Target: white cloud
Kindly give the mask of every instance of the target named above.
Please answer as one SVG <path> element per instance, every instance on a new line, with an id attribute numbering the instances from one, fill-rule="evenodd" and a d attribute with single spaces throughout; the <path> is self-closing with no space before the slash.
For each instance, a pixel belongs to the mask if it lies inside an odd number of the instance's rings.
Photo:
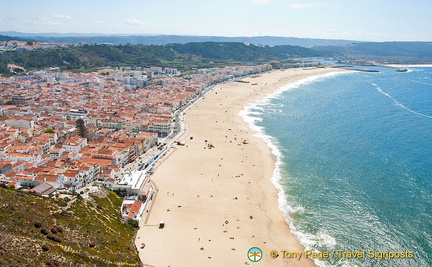
<path id="1" fill-rule="evenodd" d="M 145 25 L 144 21 L 141 20 L 135 17 L 132 17 L 125 20 L 125 22 L 129 24 L 138 25 Z"/>
<path id="2" fill-rule="evenodd" d="M 303 4 L 297 4 L 293 3 L 295 4 L 289 4 L 289 7 L 292 9 L 300 9 L 309 8 L 310 6 L 311 5 Z"/>
<path id="3" fill-rule="evenodd" d="M 271 2 L 271 0 L 251 0 L 253 3 L 264 4 Z"/>
<path id="4" fill-rule="evenodd" d="M 62 13 L 57 13 L 59 14 L 54 14 L 53 17 L 57 19 L 72 19 L 72 16 L 67 15 Z"/>

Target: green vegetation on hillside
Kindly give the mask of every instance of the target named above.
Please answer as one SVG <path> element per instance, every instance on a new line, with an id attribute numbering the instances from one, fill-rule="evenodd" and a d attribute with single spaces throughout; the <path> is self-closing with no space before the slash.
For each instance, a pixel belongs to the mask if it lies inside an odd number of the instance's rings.
<path id="1" fill-rule="evenodd" d="M 396 63 L 432 63 L 432 42 L 384 42 L 380 43 L 366 42 L 346 44 L 335 46 L 317 46 L 312 49 L 300 46 L 285 45 L 265 46 L 242 42 L 217 42 L 207 41 L 205 42 L 192 42 L 184 44 L 174 43 L 163 45 L 114 45 L 108 44 L 73 46 L 65 48 L 42 49 L 19 51 L 7 51 L 0 54 L 0 74 L 8 74 L 7 64 L 12 63 L 23 67 L 27 70 L 34 69 L 40 69 L 48 67 L 59 67 L 63 70 L 71 70 L 86 71 L 108 66 L 112 67 L 135 66 L 152 67 L 150 66 L 174 67 L 184 71 L 194 68 L 202 68 L 219 67 L 229 65 L 250 65 L 259 64 L 275 60 L 282 62 L 292 62 L 299 58 L 312 57 L 336 57 L 342 59 L 353 59 L 374 60 L 379 62 Z M 6 41 L 12 37 L 3 36 Z"/>
<path id="2" fill-rule="evenodd" d="M 184 70 L 196 67 L 209 67 L 218 66 L 221 64 L 251 64 L 267 62 L 271 60 L 278 60 L 283 61 L 289 58 L 296 57 L 323 56 L 329 54 L 302 47 L 294 46 L 279 46 L 273 47 L 263 46 L 241 43 L 227 43 L 205 42 L 203 43 L 171 44 L 163 46 L 153 45 L 87 45 L 75 47 L 46 49 L 39 49 L 31 51 L 11 51 L 0 55 L 0 73 L 5 73 L 6 63 L 13 63 L 28 69 L 38 69 L 49 67 L 57 66 L 63 69 L 89 69 L 107 66 L 151 66 L 174 67 Z"/>
<path id="3" fill-rule="evenodd" d="M 233 43 L 202 42 L 200 43 L 174 44 L 166 45 L 181 54 L 190 54 L 198 56 L 205 59 L 229 61 L 256 62 L 263 62 L 273 60 L 285 60 L 291 57 L 302 57 L 321 56 L 325 53 L 315 51 L 304 47 L 287 45 L 270 47 L 268 46 L 258 46 L 246 43 L 239 43 L 231 42 Z"/>
<path id="4" fill-rule="evenodd" d="M 80 196 L 75 200 L 61 200 L 49 199 L 31 195 L 21 192 L 0 188 L 0 261 L 3 266 L 131 266 L 139 266 L 139 258 L 133 241 L 136 231 L 133 227 L 121 221 L 119 211 L 122 200 L 113 192 L 105 192 L 106 196 L 93 196 L 88 200 L 84 200 Z"/>
<path id="5" fill-rule="evenodd" d="M 0 41 L 10 41 L 14 40 L 19 41 L 32 41 L 28 39 L 23 39 L 18 37 L 14 37 L 2 35 L 0 35 Z"/>

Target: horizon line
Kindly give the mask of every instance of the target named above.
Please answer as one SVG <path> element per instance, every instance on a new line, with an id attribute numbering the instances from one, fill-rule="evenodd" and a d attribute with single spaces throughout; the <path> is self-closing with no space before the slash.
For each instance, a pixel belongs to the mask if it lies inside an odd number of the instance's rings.
<path id="1" fill-rule="evenodd" d="M 348 39 L 338 38 L 329 38 L 307 37 L 284 36 L 272 35 L 253 35 L 249 36 L 245 35 L 232 36 L 216 35 L 203 35 L 181 34 L 169 34 L 135 33 L 90 33 L 68 32 L 23 32 L 17 31 L 8 30 L 4 31 L 0 31 L 0 35 L 7 34 L 4 36 L 17 37 L 26 37 L 24 36 L 18 36 L 8 35 L 8 33 L 16 34 L 29 35 L 33 37 L 99 37 L 114 37 L 119 36 L 123 37 L 130 36 L 144 36 L 148 37 L 167 36 L 194 37 L 206 37 L 229 38 L 280 38 L 303 39 L 328 40 L 341 41 L 364 42 L 380 43 L 385 42 L 432 42 L 432 40 L 391 40 L 387 40 L 377 41 Z M 68 36 L 48 36 L 50 35 L 70 35 Z"/>

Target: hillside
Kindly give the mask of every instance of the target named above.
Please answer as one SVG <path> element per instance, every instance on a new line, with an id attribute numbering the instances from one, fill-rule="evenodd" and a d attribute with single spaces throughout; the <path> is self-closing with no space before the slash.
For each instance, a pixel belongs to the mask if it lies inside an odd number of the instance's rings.
<path id="1" fill-rule="evenodd" d="M 118 210 L 122 200 L 112 192 L 105 192 L 106 196 L 92 196 L 91 201 L 86 201 L 79 197 L 68 205 L 67 201 L 61 200 L 48 199 L 6 189 L 0 187 L 0 261 L 3 266 L 117 266 L 139 266 L 139 258 L 133 240 L 135 233 L 135 228 L 121 222 Z"/>
<path id="2" fill-rule="evenodd" d="M 18 37 L 14 37 L 10 36 L 0 35 L 0 42 L 5 41 L 9 41 L 13 40 L 20 41 L 32 41 L 29 38 L 25 39 L 20 38 Z"/>
<path id="3" fill-rule="evenodd" d="M 432 42 L 369 42 L 367 43 L 357 43 L 341 46 L 333 46 L 315 47 L 315 49 L 324 52 L 338 54 L 342 55 L 347 58 L 360 59 L 367 60 L 388 61 L 395 63 L 428 63 L 432 62 Z"/>
<path id="4" fill-rule="evenodd" d="M 192 68 L 203 68 L 231 64 L 254 64 L 277 60 L 283 61 L 295 57 L 327 56 L 328 52 L 322 52 L 298 46 L 258 46 L 246 43 L 227 43 L 205 42 L 203 43 L 171 44 L 162 46 L 152 45 L 88 45 L 64 48 L 42 49 L 22 51 L 10 51 L 0 55 L 0 73 L 5 72 L 6 64 L 13 63 L 28 69 L 38 69 L 46 67 L 58 66 L 64 69 L 87 69 L 108 66 L 151 66 L 174 67 L 184 70 Z"/>
<path id="5" fill-rule="evenodd" d="M 174 43 L 163 45 L 113 45 L 105 44 L 93 45 L 71 46 L 64 48 L 60 48 L 12 51 L 3 52 L 0 56 L 0 73 L 8 73 L 6 65 L 12 63 L 23 67 L 27 70 L 57 66 L 64 70 L 86 70 L 109 66 L 113 67 L 128 66 L 138 66 L 149 67 L 154 66 L 179 68 L 182 72 L 195 68 L 207 68 L 231 65 L 251 65 L 264 63 L 275 60 L 285 63 L 299 58 L 316 57 L 335 57 L 345 60 L 374 60 L 378 62 L 393 63 L 432 63 L 432 42 L 387 42 L 377 43 L 369 42 L 357 43 L 334 46 L 317 46 L 312 49 L 300 46 L 284 45 L 269 46 L 265 45 L 256 45 L 246 42 L 207 42 Z M 1 37 L 5 39 L 10 37 Z"/>
<path id="6" fill-rule="evenodd" d="M 181 54 L 187 54 L 199 56 L 204 59 L 230 61 L 253 62 L 263 62 L 273 60 L 284 60 L 291 57 L 305 57 L 322 56 L 327 53 L 315 51 L 314 50 L 298 46 L 293 46 L 287 45 L 270 47 L 268 46 L 258 46 L 246 43 L 230 42 L 225 43 L 217 42 L 202 42 L 200 43 L 172 44 L 166 46 Z"/>

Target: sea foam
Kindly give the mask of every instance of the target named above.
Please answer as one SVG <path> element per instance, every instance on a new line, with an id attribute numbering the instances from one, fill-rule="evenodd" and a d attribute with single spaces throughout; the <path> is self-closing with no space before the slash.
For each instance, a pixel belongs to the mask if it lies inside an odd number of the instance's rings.
<path id="1" fill-rule="evenodd" d="M 276 157 L 275 167 L 271 180 L 278 192 L 278 207 L 285 215 L 286 221 L 290 228 L 292 233 L 297 237 L 302 245 L 307 249 L 312 249 L 312 247 L 318 244 L 321 246 L 332 247 L 336 247 L 336 240 L 328 234 L 321 232 L 315 235 L 298 231 L 292 219 L 292 215 L 298 213 L 303 213 L 304 209 L 302 206 L 290 204 L 286 196 L 286 193 L 281 183 L 282 177 L 281 169 L 283 162 L 283 155 L 280 150 L 276 139 L 270 136 L 265 133 L 265 128 L 255 124 L 263 119 L 255 116 L 261 115 L 265 108 L 263 108 L 270 104 L 271 100 L 280 98 L 283 93 L 290 90 L 294 90 L 305 84 L 313 82 L 317 80 L 341 74 L 346 72 L 340 72 L 336 71 L 326 74 L 307 77 L 295 82 L 290 83 L 279 88 L 264 98 L 248 105 L 238 113 L 254 132 L 257 132 L 253 135 L 262 139 L 270 149 L 272 154 Z M 323 262 L 315 259 L 315 263 L 319 266 L 323 267 L 328 266 Z"/>
<path id="2" fill-rule="evenodd" d="M 374 83 L 370 83 L 376 88 L 377 91 L 394 101 L 394 103 L 398 106 L 399 106 L 404 109 L 416 115 L 421 116 L 427 118 L 431 118 L 432 120 L 432 116 L 426 115 L 422 113 L 417 112 L 407 107 L 401 103 L 389 94 L 383 91 L 381 87 Z"/>

